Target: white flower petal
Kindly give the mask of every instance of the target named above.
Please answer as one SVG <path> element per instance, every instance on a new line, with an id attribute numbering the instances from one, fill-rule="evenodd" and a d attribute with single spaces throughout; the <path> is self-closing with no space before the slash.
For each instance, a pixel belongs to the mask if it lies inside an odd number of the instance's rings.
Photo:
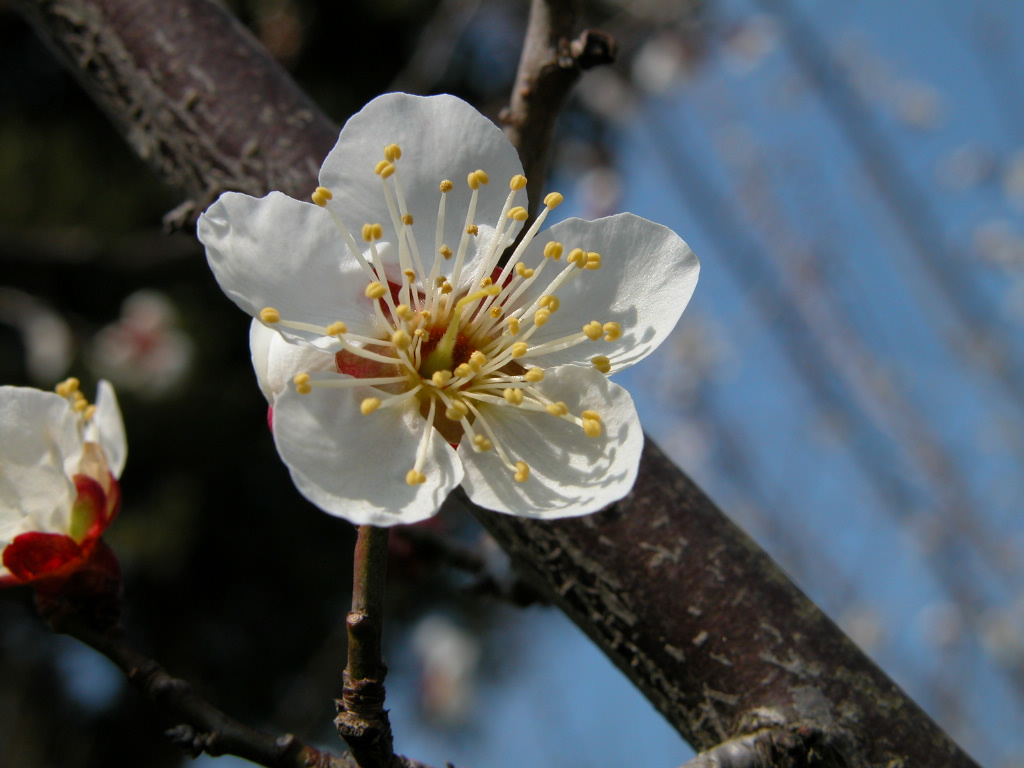
<path id="1" fill-rule="evenodd" d="M 340 215 L 353 232 L 359 232 L 364 223 L 381 223 L 389 232 L 391 220 L 379 179 L 373 168 L 384 156 L 384 147 L 396 142 L 403 153 L 395 165 L 414 222 L 413 230 L 426 270 L 430 270 L 435 243 L 435 227 L 442 179 L 453 181 L 453 189 L 447 193 L 445 227 L 442 242 L 456 250 L 462 234 L 471 193 L 466 181 L 469 173 L 482 168 L 490 177 L 489 183 L 479 188 L 477 223 L 494 225 L 509 192 L 509 179 L 523 171 L 517 154 L 500 129 L 466 102 L 449 95 L 423 97 L 393 92 L 374 99 L 346 122 L 336 145 L 328 155 L 320 172 L 320 184 L 332 191 Z M 520 193 L 520 204 L 526 206 L 526 193 Z M 513 233 L 522 225 L 513 221 Z"/>
<path id="2" fill-rule="evenodd" d="M 91 429 L 97 433 L 97 442 L 103 450 L 111 474 L 116 478 L 120 477 L 126 463 L 127 445 L 125 429 L 121 413 L 114 389 L 108 381 L 101 380 L 98 385 L 95 404 L 96 410 L 90 424 Z"/>
<path id="3" fill-rule="evenodd" d="M 62 533 L 67 531 L 71 506 L 76 496 L 75 487 L 69 477 L 76 472 L 82 455 L 82 441 L 78 431 L 77 419 L 65 399 L 55 394 L 30 388 L 3 386 L 0 390 L 0 542 L 6 544 L 15 536 L 27 530 Z"/>
<path id="4" fill-rule="evenodd" d="M 309 395 L 300 395 L 288 388 L 276 398 L 274 418 L 274 436 L 280 455 L 287 465 L 300 492 L 313 503 L 325 511 L 358 524 L 390 525 L 417 522 L 435 514 L 448 493 L 462 481 L 463 471 L 454 451 L 432 427 L 426 463 L 422 469 L 427 479 L 424 484 L 413 486 L 406 485 L 405 474 L 413 468 L 421 435 L 426 425 L 416 406 L 382 408 L 366 416 L 360 414 L 360 398 L 381 393 L 370 388 L 340 389 L 315 388 Z"/>
<path id="5" fill-rule="evenodd" d="M 267 327 L 257 320 L 253 320 L 250 327 L 250 345 L 252 362 L 260 388 L 268 402 L 272 404 L 276 395 L 283 391 L 297 373 L 335 370 L 335 355 L 304 343 L 289 343 L 276 331 Z"/>
<path id="6" fill-rule="evenodd" d="M 563 367 L 549 373 L 536 388 L 553 400 L 564 402 L 575 415 L 589 409 L 598 412 L 602 418 L 603 434 L 595 438 L 587 437 L 579 426 L 548 414 L 518 410 L 513 407 L 484 406 L 480 409 L 493 425 L 496 435 L 512 461 L 523 460 L 531 469 L 526 482 L 515 482 L 512 474 L 500 461 L 495 451 L 475 452 L 466 440 L 460 445 L 458 453 L 465 467 L 464 488 L 473 502 L 490 509 L 516 515 L 544 519 L 582 515 L 599 510 L 626 495 L 634 483 L 643 445 L 643 435 L 632 400 L 626 390 L 608 380 L 606 376 L 591 368 Z"/>
<path id="7" fill-rule="evenodd" d="M 237 193 L 224 193 L 200 218 L 197 225 L 198 237 L 205 246 L 209 263 L 221 288 L 241 308 L 255 318 L 266 307 L 276 308 L 283 319 L 325 326 L 343 319 L 352 332 L 370 334 L 377 328 L 372 306 L 364 295 L 367 279 L 326 211 L 311 203 L 302 203 L 275 191 L 260 199 Z M 281 332 L 296 339 L 315 340 L 323 334 L 282 328 Z"/>
<path id="8" fill-rule="evenodd" d="M 536 238 L 531 245 L 530 264 L 540 262 L 543 246 L 550 241 L 562 242 L 565 254 L 577 247 L 601 253 L 601 267 L 596 270 L 577 270 L 571 279 L 557 291 L 561 307 L 530 339 L 530 346 L 579 332 L 584 325 L 595 320 L 603 323 L 614 321 L 622 325 L 622 336 L 617 342 L 585 342 L 559 352 L 529 358 L 529 363 L 543 367 L 588 362 L 593 356 L 604 355 L 610 359 L 613 372 L 630 366 L 647 356 L 671 332 L 692 295 L 699 274 L 699 263 L 689 246 L 669 228 L 628 213 L 624 213 L 590 222 L 574 218 L 558 223 Z M 551 277 L 534 283 L 525 293 L 519 304 L 529 303 L 542 294 Z M 545 269 L 566 264 L 564 255 L 562 260 Z"/>

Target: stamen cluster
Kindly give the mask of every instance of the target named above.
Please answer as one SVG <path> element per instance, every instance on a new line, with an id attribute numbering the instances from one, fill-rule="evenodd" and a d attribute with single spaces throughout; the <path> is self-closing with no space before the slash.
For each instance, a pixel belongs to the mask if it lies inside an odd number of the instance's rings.
<path id="1" fill-rule="evenodd" d="M 508 195 L 487 242 L 474 248 L 481 263 L 472 272 L 484 276 L 477 285 L 467 284 L 467 252 L 482 232 L 476 218 L 479 189 L 490 182 L 487 172 L 477 169 L 465 179 L 471 193 L 462 233 L 455 251 L 444 241 L 447 194 L 455 187 L 451 180 L 440 180 L 434 256 L 428 273 L 418 248 L 399 173 L 400 147 L 392 142 L 374 168 L 391 216 L 391 245 L 398 244 L 398 270 L 387 271 L 380 251 L 385 227 L 379 222 L 365 222 L 360 232 L 363 248 L 345 225 L 332 190 L 321 186 L 312 193 L 312 201 L 329 212 L 340 236 L 368 279 L 364 294 L 373 304 L 379 335 L 355 335 L 341 319 L 322 328 L 282 317 L 277 308 L 264 307 L 259 318 L 268 325 L 319 333 L 336 341 L 338 372 L 371 370 L 380 375 L 314 380 L 308 372 L 297 373 L 293 381 L 297 392 L 308 395 L 315 388 L 372 387 L 376 392 L 361 399 L 359 407 L 363 415 L 416 401 L 425 422 L 415 462 L 404 477 L 409 486 L 424 484 L 429 431 L 436 428 L 454 446 L 467 439 L 475 452 L 494 451 L 517 482 L 527 482 L 531 468 L 504 446 L 479 405 L 483 403 L 569 421 L 593 439 L 602 435 L 601 414 L 592 408 L 573 414 L 565 402 L 552 400 L 534 385 L 544 380 L 544 369 L 527 365 L 529 358 L 565 349 L 587 341 L 617 341 L 623 333 L 619 322 L 590 321 L 579 332 L 533 345 L 530 338 L 561 308 L 557 291 L 582 270 L 595 271 L 601 267 L 601 254 L 574 247 L 567 253 L 565 265 L 552 276 L 538 298 L 524 302 L 524 293 L 539 281 L 549 262 L 560 262 L 565 246 L 553 239 L 545 244 L 541 264 L 530 268 L 521 260 L 549 213 L 563 201 L 563 195 L 553 192 L 544 197 L 544 207 L 503 265 L 502 258 L 515 235 L 509 223 L 527 221 L 527 208 L 514 203 L 528 181 L 521 173 L 510 178 Z M 611 370 L 608 356 L 596 355 L 590 361 L 602 373 Z M 358 357 L 363 362 L 357 367 L 349 363 Z"/>

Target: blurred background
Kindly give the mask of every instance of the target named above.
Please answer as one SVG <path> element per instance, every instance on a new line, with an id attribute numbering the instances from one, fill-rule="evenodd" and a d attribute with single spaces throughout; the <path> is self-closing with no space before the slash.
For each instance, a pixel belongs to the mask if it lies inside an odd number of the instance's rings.
<path id="1" fill-rule="evenodd" d="M 1001 0 L 816 3 L 806 0 L 585 2 L 586 23 L 613 33 L 622 48 L 618 64 L 586 74 L 559 125 L 550 186 L 568 196 L 559 213 L 594 217 L 627 209 L 675 228 L 702 258 L 701 283 L 675 334 L 657 355 L 618 379 L 632 390 L 648 433 L 784 566 L 794 579 L 981 763 L 992 768 L 1024 767 L 1024 305 L 1024 5 Z M 122 515 L 107 535 L 126 573 L 126 622 L 130 639 L 233 715 L 339 749 L 330 722 L 344 662 L 343 616 L 348 607 L 352 528 L 303 502 L 276 456 L 245 346 L 248 321 L 217 289 L 191 234 L 164 234 L 160 220 L 179 200 L 155 180 L 16 14 L 0 0 L 0 383 L 50 387 L 66 375 L 109 378 L 118 388 L 130 438 Z M 389 605 L 389 699 L 398 750 L 437 766 L 678 766 L 693 753 L 576 629 L 552 607 L 510 605 L 506 564 L 473 521 L 444 517 L 422 531 L 393 536 Z M 526 3 L 479 0 L 234 0 L 232 8 L 337 122 L 382 91 L 455 92 L 494 117 L 507 100 L 525 25 Z M 94 652 L 43 628 L 24 589 L 0 593 L 0 766 L 180 766 L 189 760 L 160 735 L 171 724 Z M 486 565 L 487 574 L 468 573 L 433 555 L 435 537 L 457 543 Z"/>

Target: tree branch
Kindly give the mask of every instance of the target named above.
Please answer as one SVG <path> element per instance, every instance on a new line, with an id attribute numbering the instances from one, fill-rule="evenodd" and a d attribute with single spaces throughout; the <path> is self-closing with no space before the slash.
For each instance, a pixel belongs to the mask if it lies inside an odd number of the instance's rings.
<path id="1" fill-rule="evenodd" d="M 276 737 L 249 727 L 233 719 L 201 697 L 187 681 L 171 676 L 156 662 L 135 651 L 115 632 L 102 633 L 70 615 L 62 615 L 53 621 L 53 630 L 72 636 L 103 654 L 122 670 L 131 682 L 149 698 L 169 714 L 185 723 L 167 732 L 174 742 L 190 751 L 194 757 L 203 752 L 214 756 L 233 754 L 269 768 L 355 768 L 356 762 L 347 756 L 339 757 L 303 744 L 290 734 Z"/>
<path id="2" fill-rule="evenodd" d="M 344 738 L 360 768 L 387 768 L 404 765 L 394 754 L 392 734 L 387 712 L 384 708 L 385 695 L 384 680 L 388 669 L 382 660 L 381 643 L 389 529 L 363 524 L 358 529 L 354 558 L 353 595 L 351 607 L 346 620 L 348 635 L 348 663 L 344 673 L 343 698 L 336 701 L 338 712 L 335 722 L 340 735 Z"/>
<path id="3" fill-rule="evenodd" d="M 612 62 L 616 54 L 616 44 L 609 35 L 598 30 L 586 30 L 573 40 L 577 15 L 574 0 L 532 0 L 523 50 L 509 106 L 501 115 L 507 137 L 518 148 L 526 179 L 531 219 L 541 201 L 554 127 L 567 96 L 583 71 L 598 65 Z"/>
<path id="4" fill-rule="evenodd" d="M 508 553 L 523 575 L 560 607 L 606 653 L 695 748 L 706 751 L 728 739 L 752 734 L 765 727 L 800 726 L 835 735 L 848 768 L 896 765 L 938 765 L 976 768 L 976 764 L 791 582 L 769 556 L 732 523 L 697 486 L 648 439 L 634 491 L 621 502 L 592 516 L 552 521 L 536 521 L 502 515 L 473 506 L 474 513 Z"/>
<path id="5" fill-rule="evenodd" d="M 320 163 L 337 138 L 337 129 L 248 32 L 221 4 L 207 0 L 176 0 L 172 3 L 141 3 L 118 0 L 15 0 L 15 5 L 112 120 L 138 155 L 150 163 L 161 179 L 184 194 L 186 201 L 167 217 L 170 226 L 190 225 L 222 191 L 235 190 L 259 196 L 274 188 L 305 200 L 313 190 Z"/>

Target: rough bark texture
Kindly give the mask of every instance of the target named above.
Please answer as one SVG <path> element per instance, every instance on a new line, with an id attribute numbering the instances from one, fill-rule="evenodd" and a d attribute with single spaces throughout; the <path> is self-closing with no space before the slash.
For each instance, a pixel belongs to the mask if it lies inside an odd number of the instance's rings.
<path id="1" fill-rule="evenodd" d="M 704 750 L 729 739 L 771 733 L 771 759 L 779 765 L 836 765 L 887 768 L 975 765 L 918 707 L 869 661 L 706 496 L 653 445 L 647 444 L 635 493 L 608 511 L 581 519 L 542 523 L 474 510 L 517 563 L 626 673 L 693 746 Z M 137 149 L 167 181 L 200 205 L 223 188 L 262 194 L 273 187 L 301 197 L 313 188 L 319 163 L 336 138 L 336 130 L 242 29 L 209 0 L 145 3 L 134 0 L 17 0 L 17 5 L 76 72 Z M 703 764 L 730 764 L 732 746 Z M 544 148 L 521 147 L 528 155 Z M 748 743 L 762 750 L 763 738 Z"/>
<path id="2" fill-rule="evenodd" d="M 170 216 L 170 225 L 190 224 L 222 191 L 235 190 L 259 196 L 274 188 L 305 200 L 315 187 L 320 163 L 337 138 L 337 129 L 237 20 L 218 4 L 207 0 L 175 0 L 171 2 L 142 2 L 91 0 L 17 0 L 17 6 L 115 123 L 135 151 L 152 165 L 161 179 L 184 194 L 185 202 Z"/>
<path id="3" fill-rule="evenodd" d="M 976 765 L 790 581 L 769 556 L 738 528 L 649 440 L 634 492 L 617 505 L 593 516 L 549 522 L 524 520 L 476 509 L 477 516 L 512 557 L 516 566 L 574 620 L 630 678 L 693 746 L 702 751 L 735 736 L 778 727 L 803 737 L 831 760 L 810 765 L 880 766 L 972 766 Z"/>

